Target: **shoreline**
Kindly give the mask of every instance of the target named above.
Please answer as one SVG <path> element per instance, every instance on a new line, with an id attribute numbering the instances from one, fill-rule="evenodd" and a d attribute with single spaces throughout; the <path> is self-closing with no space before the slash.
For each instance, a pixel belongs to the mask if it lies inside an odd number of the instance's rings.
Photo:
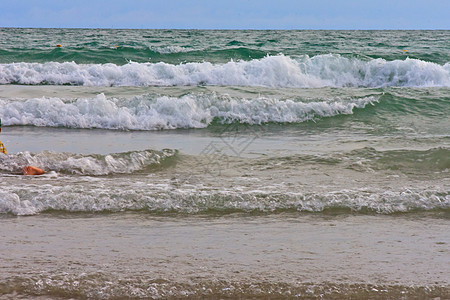
<path id="1" fill-rule="evenodd" d="M 446 232 L 450 220 L 409 216 L 353 215 L 327 216 L 286 214 L 263 216 L 244 216 L 234 215 L 215 218 L 189 217 L 158 217 L 135 213 L 91 214 L 56 216 L 44 214 L 31 217 L 3 218 L 0 255 L 6 258 L 1 264 L 2 271 L 0 286 L 9 285 L 12 278 L 24 285 L 18 293 L 53 296 L 52 291 L 69 295 L 77 294 L 83 297 L 103 291 L 107 297 L 125 296 L 131 288 L 148 297 L 174 292 L 173 297 L 182 296 L 184 292 L 195 296 L 208 295 L 202 286 L 211 292 L 208 296 L 242 296 L 271 295 L 287 296 L 286 292 L 313 292 L 309 296 L 319 297 L 315 292 L 332 293 L 338 298 L 354 295 L 379 296 L 379 289 L 389 297 L 408 295 L 412 297 L 422 296 L 445 297 L 450 291 L 450 287 L 446 276 L 450 271 L 448 262 L 450 241 Z M 73 284 L 79 281 L 80 290 Z M 15 232 L 13 237 L 6 232 Z M 123 284 L 114 287 L 114 282 Z"/>

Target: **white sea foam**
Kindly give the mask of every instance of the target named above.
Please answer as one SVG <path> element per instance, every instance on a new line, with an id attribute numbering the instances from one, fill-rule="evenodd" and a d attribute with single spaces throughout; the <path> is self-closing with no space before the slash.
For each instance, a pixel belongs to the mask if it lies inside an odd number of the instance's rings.
<path id="1" fill-rule="evenodd" d="M 313 102 L 303 102 L 289 99 L 285 100 L 263 97 L 248 99 L 235 98 L 213 94 L 191 94 L 180 97 L 156 96 L 144 96 L 128 99 L 106 98 L 105 94 L 100 94 L 90 99 L 85 98 L 66 100 L 58 98 L 35 98 L 23 101 L 15 100 L 0 100 L 0 116 L 4 125 L 27 125 L 56 127 L 143 130 L 171 129 L 180 128 L 203 128 L 208 126 L 215 118 L 224 123 L 237 122 L 251 124 L 259 124 L 269 122 L 301 122 L 319 117 L 330 117 L 341 114 L 352 114 L 354 108 L 363 108 L 367 105 L 376 103 L 378 99 L 373 96 L 361 98 L 336 98 L 321 100 Z"/>
<path id="2" fill-rule="evenodd" d="M 0 84 L 47 84 L 60 85 L 64 84 L 94 86 L 140 86 L 205 85 L 292 87 L 311 88 L 328 86 L 333 87 L 369 87 L 402 86 L 420 87 L 435 86 L 450 86 L 450 64 L 440 65 L 415 59 L 387 61 L 383 59 L 377 59 L 365 61 L 354 58 L 348 58 L 338 55 L 329 54 L 311 57 L 307 56 L 293 58 L 282 55 L 273 56 L 247 61 L 233 61 L 223 64 L 213 64 L 209 62 L 195 63 L 187 63 L 176 65 L 165 63 L 130 63 L 120 66 L 113 64 L 77 64 L 73 62 L 24 63 L 0 64 Z"/>
<path id="3" fill-rule="evenodd" d="M 32 165 L 42 168 L 47 171 L 51 170 L 55 172 L 69 174 L 97 176 L 99 175 L 122 174 L 131 174 L 135 172 L 143 171 L 148 168 L 159 166 L 168 158 L 172 157 L 178 152 L 168 149 L 161 151 L 148 150 L 104 155 L 85 155 L 69 153 L 58 153 L 50 151 L 44 151 L 39 153 L 21 152 L 16 154 L 2 155 L 0 158 L 0 172 L 14 173 L 18 174 L 21 173 L 23 166 Z"/>
<path id="4" fill-rule="evenodd" d="M 332 192 L 314 193 L 306 193 L 295 191 L 273 191 L 273 187 L 268 186 L 259 188 L 255 190 L 243 188 L 221 189 L 220 191 L 200 185 L 184 185 L 178 188 L 168 183 L 151 181 L 129 180 L 122 177 L 120 181 L 107 178 L 101 178 L 94 180 L 88 176 L 83 182 L 83 177 L 75 182 L 67 181 L 67 184 L 45 184 L 45 180 L 41 178 L 37 182 L 23 184 L 17 183 L 12 186 L 6 186 L 0 193 L 0 213 L 10 213 L 16 215 L 30 215 L 49 210 L 58 210 L 70 212 L 90 212 L 136 210 L 142 210 L 159 213 L 167 212 L 188 213 L 201 213 L 211 211 L 224 212 L 267 212 L 286 211 L 319 212 L 332 209 L 345 209 L 357 212 L 374 212 L 384 214 L 422 210 L 443 209 L 447 211 L 450 207 L 450 197 L 447 193 L 437 190 L 416 190 L 406 189 L 397 191 L 381 190 L 344 190 Z"/>
<path id="5" fill-rule="evenodd" d="M 179 46 L 165 46 L 163 47 L 151 47 L 150 49 L 161 54 L 180 53 L 188 52 L 189 50 L 189 49 Z"/>
<path id="6" fill-rule="evenodd" d="M 156 151 L 149 150 L 105 155 L 80 155 L 67 153 L 43 152 L 36 154 L 27 152 L 0 156 L 0 175 L 3 184 L 0 193 L 0 213 L 8 213 L 16 215 L 31 215 L 50 210 L 58 210 L 70 212 L 93 212 L 135 210 L 143 210 L 153 213 L 173 212 L 194 214 L 213 211 L 220 212 L 262 212 L 267 213 L 283 211 L 319 212 L 334 209 L 359 212 L 372 212 L 386 214 L 401 212 L 450 209 L 450 197 L 448 189 L 440 185 L 409 187 L 400 187 L 394 190 L 383 188 L 361 188 L 330 191 L 309 191 L 289 185 L 271 184 L 261 184 L 260 180 L 254 180 L 223 186 L 219 189 L 202 181 L 167 179 L 148 172 L 149 167 L 162 167 L 166 159 L 174 156 L 177 152 L 170 150 Z M 10 173 L 19 172 L 23 164 L 33 164 L 56 171 L 56 175 L 24 178 Z M 131 174 L 131 176 L 105 176 L 103 175 Z"/>

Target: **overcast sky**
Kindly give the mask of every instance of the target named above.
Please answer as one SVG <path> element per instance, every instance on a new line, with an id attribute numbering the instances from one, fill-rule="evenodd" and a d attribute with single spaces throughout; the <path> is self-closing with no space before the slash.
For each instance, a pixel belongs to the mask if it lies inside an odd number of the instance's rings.
<path id="1" fill-rule="evenodd" d="M 58 0 L 0 0 L 0 27 L 65 27 L 88 28 L 142 28 L 157 29 L 161 28 L 214 29 L 450 29 L 450 0 L 307 0 L 224 0 Z"/>

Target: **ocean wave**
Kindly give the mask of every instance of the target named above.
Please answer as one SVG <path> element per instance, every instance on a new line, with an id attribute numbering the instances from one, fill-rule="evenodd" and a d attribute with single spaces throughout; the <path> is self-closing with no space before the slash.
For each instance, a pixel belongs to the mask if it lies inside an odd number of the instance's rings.
<path id="1" fill-rule="evenodd" d="M 269 54 L 275 54 L 278 52 L 272 51 L 265 51 L 246 47 L 218 49 L 208 49 L 192 47 L 187 45 L 180 46 L 174 45 L 167 45 L 153 46 L 143 45 L 134 47 L 119 43 L 119 45 L 107 45 L 99 46 L 88 43 L 69 48 L 58 48 L 50 50 L 46 47 L 35 49 L 18 48 L 0 49 L 0 54 L 1 62 L 6 63 L 22 62 L 35 63 L 41 63 L 54 62 L 63 63 L 68 61 L 72 61 L 78 64 L 105 64 L 110 63 L 120 66 L 132 62 L 143 63 L 152 62 L 156 63 L 161 62 L 176 64 L 183 62 L 198 62 L 207 61 L 217 63 L 225 63 L 231 60 L 229 59 L 240 60 L 261 59 Z"/>
<path id="2" fill-rule="evenodd" d="M 140 151 L 134 151 L 123 153 L 118 153 L 105 155 L 93 154 L 87 155 L 67 153 L 60 153 L 49 151 L 45 151 L 34 154 L 27 151 L 15 154 L 3 155 L 0 158 L 0 173 L 17 174 L 21 173 L 24 166 L 31 165 L 39 167 L 47 171 L 51 171 L 64 174 L 87 175 L 94 176 L 120 174 L 130 174 L 154 168 L 162 167 L 168 160 L 176 155 L 177 151 L 168 149 L 161 151 L 150 150 Z"/>
<path id="3" fill-rule="evenodd" d="M 173 213 L 190 214 L 199 214 L 210 213 L 219 214 L 240 213 L 321 212 L 367 213 L 388 214 L 435 210 L 449 211 L 450 207 L 450 195 L 448 190 L 428 189 L 402 189 L 397 191 L 361 189 L 355 190 L 342 190 L 327 192 L 274 191 L 275 187 L 265 186 L 257 189 L 233 188 L 223 188 L 219 191 L 212 187 L 208 187 L 202 184 L 181 183 L 157 180 L 153 178 L 127 179 L 122 177 L 118 180 L 105 177 L 94 180 L 90 177 L 81 178 L 69 184 L 64 184 L 67 180 L 61 179 L 63 184 L 44 184 L 45 178 L 40 177 L 36 182 L 16 183 L 12 186 L 5 186 L 0 192 L 0 213 L 7 213 L 15 215 L 32 215 L 47 211 L 82 212 L 103 212 L 142 211 L 155 214 Z"/>
<path id="4" fill-rule="evenodd" d="M 289 57 L 281 54 L 248 61 L 232 61 L 221 64 L 214 64 L 209 62 L 193 63 L 185 63 L 176 65 L 162 62 L 156 63 L 139 63 L 131 62 L 125 65 L 108 64 L 78 64 L 74 62 L 20 63 L 0 64 L 0 84 L 55 85 L 116 86 L 172 86 L 203 85 L 246 86 L 286 87 L 300 88 L 335 87 L 371 87 L 404 86 L 413 87 L 450 86 L 450 64 L 441 65 L 416 59 L 411 59 L 387 61 L 383 59 L 375 59 L 367 61 L 354 58 L 348 58 L 334 54 L 313 56 Z"/>
<path id="5" fill-rule="evenodd" d="M 448 173 L 450 169 L 450 148 L 440 147 L 423 150 L 399 149 L 401 150 L 377 150 L 371 147 L 365 147 L 365 148 L 354 150 L 347 152 L 338 152 L 325 155 L 296 155 L 284 157 L 272 157 L 267 159 L 263 159 L 257 162 L 257 165 L 266 168 L 296 168 L 301 165 L 313 164 L 336 165 L 340 165 L 348 169 L 364 172 L 373 172 L 383 170 L 417 176 L 423 176 L 424 174 Z"/>
<path id="6" fill-rule="evenodd" d="M 373 148 L 366 148 L 350 152 L 352 162 L 350 163 L 349 167 L 358 170 L 385 170 L 400 171 L 407 174 L 415 175 L 419 175 L 424 172 L 428 173 L 447 172 L 450 170 L 450 149 L 441 147 L 424 150 L 394 150 L 378 151 Z M 350 162 L 348 158 L 346 162 Z"/>
<path id="7" fill-rule="evenodd" d="M 151 49 L 161 54 L 180 53 L 188 52 L 190 50 L 185 47 L 177 46 L 162 46 L 160 47 L 152 47 Z"/>
<path id="8" fill-rule="evenodd" d="M 225 95 L 221 96 L 214 94 L 190 94 L 179 97 L 157 96 L 142 96 L 129 99 L 106 98 L 105 94 L 100 94 L 90 99 L 83 98 L 74 100 L 66 100 L 58 98 L 36 98 L 23 101 L 15 100 L 0 100 L 0 115 L 4 125 L 27 125 L 57 127 L 82 128 L 122 129 L 131 130 L 150 130 L 184 128 L 205 128 L 215 120 L 224 123 L 240 122 L 252 125 L 271 122 L 288 123 L 296 123 L 323 117 L 331 117 L 343 114 L 352 114 L 355 108 L 362 108 L 377 103 L 379 96 L 371 96 L 360 98 L 335 98 L 304 102 L 289 99 L 282 100 L 260 96 L 252 99 L 233 98 Z"/>

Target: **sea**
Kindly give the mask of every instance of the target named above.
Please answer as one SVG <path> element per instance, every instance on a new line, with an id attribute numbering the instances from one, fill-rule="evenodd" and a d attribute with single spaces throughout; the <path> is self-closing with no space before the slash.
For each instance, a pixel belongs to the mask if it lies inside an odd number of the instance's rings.
<path id="1" fill-rule="evenodd" d="M 0 299 L 450 299 L 450 30 L 417 31 L 199 30 L 157 30 L 0 28 L 0 116 L 3 128 L 0 137 L 9 154 L 0 157 Z M 24 176 L 21 169 L 29 164 L 46 170 L 43 176 Z"/>

